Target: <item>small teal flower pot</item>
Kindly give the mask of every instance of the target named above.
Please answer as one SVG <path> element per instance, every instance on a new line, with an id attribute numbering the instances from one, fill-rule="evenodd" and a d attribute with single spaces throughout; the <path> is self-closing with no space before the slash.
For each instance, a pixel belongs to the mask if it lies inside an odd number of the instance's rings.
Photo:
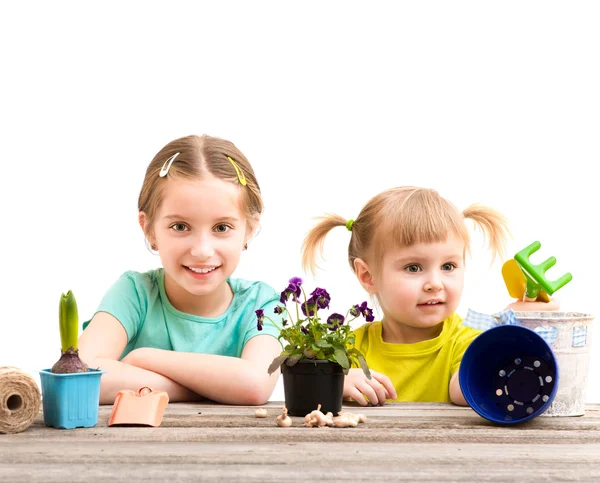
<path id="1" fill-rule="evenodd" d="M 98 418 L 100 387 L 101 376 L 105 371 L 92 369 L 88 372 L 67 374 L 54 374 L 48 368 L 39 372 L 41 378 L 44 425 L 62 429 L 72 429 L 80 427 L 92 427 L 97 424 Z"/>

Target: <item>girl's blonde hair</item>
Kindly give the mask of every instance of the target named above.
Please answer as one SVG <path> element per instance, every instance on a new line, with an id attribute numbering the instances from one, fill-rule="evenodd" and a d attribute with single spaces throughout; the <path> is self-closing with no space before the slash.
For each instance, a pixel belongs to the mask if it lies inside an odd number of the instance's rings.
<path id="1" fill-rule="evenodd" d="M 348 260 L 353 272 L 355 258 L 367 260 L 379 269 L 384 254 L 387 249 L 402 246 L 408 246 L 418 243 L 433 243 L 445 241 L 451 233 L 464 241 L 466 253 L 470 251 L 470 236 L 464 221 L 470 218 L 480 228 L 492 252 L 493 261 L 496 256 L 502 257 L 504 253 L 504 246 L 509 233 L 506 220 L 497 210 L 476 204 L 471 205 L 461 213 L 453 204 L 438 194 L 435 190 L 415 187 L 398 187 L 383 192 L 372 198 L 363 208 L 355 221 L 347 220 L 335 214 L 328 214 L 319 218 L 320 220 L 305 237 L 302 248 L 302 265 L 305 271 L 315 273 L 317 266 L 316 259 L 317 251 L 322 258 L 324 238 L 333 227 L 345 226 L 351 230 L 351 237 L 348 249 Z"/>
<path id="2" fill-rule="evenodd" d="M 263 203 L 259 186 L 252 168 L 248 160 L 233 143 L 216 137 L 192 135 L 177 139 L 169 143 L 158 152 L 148 166 L 138 200 L 138 209 L 146 214 L 148 227 L 152 227 L 157 213 L 162 203 L 164 192 L 164 184 L 168 177 L 178 178 L 195 179 L 201 178 L 204 174 L 209 174 L 224 181 L 240 185 L 241 189 L 241 205 L 251 229 L 255 229 L 263 209 Z M 177 153 L 179 153 L 172 163 L 166 176 L 160 178 L 159 174 L 166 161 Z M 234 165 L 229 161 L 228 157 L 232 158 L 239 168 L 246 181 L 246 186 L 242 186 Z"/>

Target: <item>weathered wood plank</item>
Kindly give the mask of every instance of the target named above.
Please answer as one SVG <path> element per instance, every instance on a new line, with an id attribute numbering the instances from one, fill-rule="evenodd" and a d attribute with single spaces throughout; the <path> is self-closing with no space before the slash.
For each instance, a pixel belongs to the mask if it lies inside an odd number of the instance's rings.
<path id="1" fill-rule="evenodd" d="M 161 427 L 106 427 L 111 406 L 101 406 L 98 426 L 73 430 L 60 430 L 44 427 L 42 414 L 26 432 L 12 435 L 0 435 L 0 481 L 135 481 L 301 481 L 312 480 L 335 481 L 387 481 L 401 479 L 413 481 L 600 481 L 600 405 L 590 405 L 584 417 L 568 418 L 539 417 L 529 422 L 513 427 L 493 425 L 469 409 L 446 404 L 395 403 L 373 408 L 345 405 L 346 412 L 360 412 L 367 415 L 367 422 L 356 428 L 302 428 L 303 418 L 294 418 L 293 428 L 279 428 L 273 423 L 283 404 L 275 402 L 265 405 L 270 415 L 264 419 L 254 418 L 255 408 L 212 404 L 169 404 Z"/>
<path id="2" fill-rule="evenodd" d="M 50 428 L 42 428 L 38 431 L 32 432 L 28 431 L 17 435 L 6 435 L 0 439 L 0 456 L 3 451 L 3 444 L 25 444 L 29 442 L 41 442 L 47 444 L 75 441 L 88 443 L 100 440 L 111 442 L 175 442 L 179 441 L 198 442 L 243 442 L 264 441 L 276 443 L 313 442 L 318 443 L 363 441 L 374 443 L 397 443 L 401 444 L 453 442 L 500 444 L 528 443 L 533 444 L 547 444 L 600 443 L 600 428 L 580 430 L 549 431 L 543 428 L 524 431 L 500 427 L 488 427 L 477 430 L 462 427 L 452 428 L 395 428 L 373 427 L 366 423 L 356 428 L 305 428 L 300 426 L 289 428 L 280 428 L 273 426 L 257 428 L 217 428 L 213 427 L 199 428 L 108 428 L 78 429 L 58 432 Z"/>
<path id="3" fill-rule="evenodd" d="M 383 406 L 369 407 L 363 407 L 354 403 L 344 403 L 343 407 L 348 410 L 354 410 L 359 409 L 381 411 L 393 410 L 416 411 L 426 410 L 461 411 L 471 411 L 471 409 L 466 407 L 457 406 L 451 403 L 432 403 L 395 402 L 391 403 L 387 403 Z M 228 412 L 234 412 L 238 410 L 243 410 L 256 409 L 257 406 L 232 406 L 208 402 L 186 403 L 178 402 L 176 403 L 170 403 L 168 407 L 183 410 L 188 410 L 198 408 L 203 408 L 209 410 Z M 591 403 L 586 405 L 586 414 L 592 412 L 600 413 L 600 403 Z M 281 408 L 285 403 L 281 401 L 270 401 L 259 407 L 272 408 Z M 113 405 L 100 405 L 100 412 L 104 411 L 110 413 Z"/>
<path id="4" fill-rule="evenodd" d="M 542 447 L 518 444 L 509 446 L 444 444 L 432 445 L 415 444 L 407 445 L 369 445 L 332 443 L 325 447 L 307 443 L 288 445 L 279 445 L 259 443 L 252 445 L 190 443 L 150 444 L 121 443 L 113 444 L 66 444 L 64 451 L 47 454 L 47 445 L 33 444 L 25 446 L 0 464 L 0 478 L 4 481 L 107 481 L 112 478 L 123 480 L 174 481 L 206 480 L 247 481 L 304 481 L 308 480 L 341 481 L 387 481 L 402 478 L 412 481 L 556 481 L 596 481 L 600 476 L 600 445 L 550 445 Z"/>
<path id="5" fill-rule="evenodd" d="M 481 429 L 498 426 L 482 418 L 470 408 L 458 407 L 451 404 L 417 403 L 394 403 L 381 407 L 344 406 L 343 411 L 366 414 L 369 427 L 388 428 L 450 429 L 460 427 L 464 428 Z M 281 413 L 282 403 L 271 403 L 264 406 L 268 413 L 267 419 L 254 418 L 256 407 L 241 406 L 208 405 L 180 403 L 168 404 L 161 428 L 184 428 L 236 428 L 273 427 L 275 418 Z M 541 416 L 530 421 L 508 429 L 525 431 L 535 429 L 554 430 L 600 430 L 600 406 L 597 410 L 587 410 L 584 417 L 547 417 Z M 112 406 L 101 406 L 97 428 L 106 427 Z M 43 417 L 41 413 L 34 425 L 37 428 L 43 428 Z M 295 426 L 301 426 L 304 422 L 302 417 L 292 417 Z"/>
<path id="6" fill-rule="evenodd" d="M 472 411 L 467 407 L 457 406 L 451 403 L 408 403 L 396 402 L 394 403 L 387 403 L 383 406 L 369 407 L 363 407 L 357 404 L 351 403 L 344 403 L 344 410 L 354 410 L 355 412 L 359 409 L 377 411 L 420 411 L 424 410 L 459 411 Z M 177 402 L 169 404 L 168 408 L 186 411 L 197 408 L 203 408 L 207 410 L 213 410 L 228 413 L 239 411 L 255 410 L 257 406 L 232 406 L 208 402 L 188 403 Z M 600 403 L 592 403 L 586 405 L 586 416 L 590 413 L 594 413 L 600 417 Z M 259 407 L 270 408 L 283 408 L 284 402 L 278 401 L 271 401 Z M 113 405 L 100 405 L 100 412 L 110 413 Z"/>
<path id="7" fill-rule="evenodd" d="M 581 443 L 600 444 L 600 430 L 547 431 L 542 429 L 538 430 L 520 431 L 509 428 L 491 427 L 475 431 L 468 428 L 444 429 L 429 429 L 369 428 L 365 426 L 354 428 L 305 428 L 301 427 L 285 428 L 272 427 L 266 428 L 109 428 L 80 429 L 58 432 L 48 427 L 36 432 L 27 432 L 0 438 L 0 456 L 11 451 L 18 445 L 24 445 L 37 442 L 49 445 L 61 445 L 65 443 L 123 442 L 150 443 L 163 442 L 252 443 L 258 441 L 280 444 L 307 443 L 335 443 L 344 442 L 413 444 L 418 443 L 428 443 L 435 444 L 447 442 L 461 443 L 511 445 L 516 443 L 531 444 L 574 444 Z"/>

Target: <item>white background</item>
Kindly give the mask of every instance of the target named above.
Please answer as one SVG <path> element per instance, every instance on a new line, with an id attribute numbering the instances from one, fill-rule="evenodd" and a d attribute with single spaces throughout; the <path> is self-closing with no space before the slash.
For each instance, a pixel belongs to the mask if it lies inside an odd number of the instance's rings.
<path id="1" fill-rule="evenodd" d="M 574 280 L 558 293 L 562 310 L 597 313 L 599 181 L 591 173 L 600 158 L 600 5 L 596 2 L 358 2 L 350 1 L 256 2 L 22 2 L 3 3 L 0 9 L 0 101 L 2 308 L 0 340 L 0 365 L 14 365 L 33 374 L 55 362 L 59 356 L 58 305 L 60 294 L 72 288 L 78 301 L 81 321 L 90 318 L 106 289 L 125 271 L 155 269 L 160 261 L 146 250 L 137 221 L 137 198 L 147 164 L 164 144 L 186 134 L 205 133 L 232 140 L 252 162 L 262 188 L 266 206 L 260 234 L 244 254 L 235 276 L 264 280 L 280 291 L 291 276 L 300 275 L 300 244 L 314 217 L 329 210 L 353 219 L 367 200 L 384 189 L 404 184 L 434 188 L 461 208 L 477 201 L 493 206 L 509 217 L 514 238 L 510 243 L 510 256 L 536 239 L 543 243 L 536 262 L 555 255 L 559 263 L 548 273 L 553 279 L 570 270 Z M 468 308 L 491 314 L 510 302 L 497 263 L 491 266 L 480 235 L 475 235 L 460 312 L 464 316 Z M 349 233 L 340 227 L 327 237 L 325 262 L 316 280 L 305 276 L 307 288 L 322 286 L 330 291 L 335 312 L 367 298 L 346 263 Z M 588 401 L 600 402 L 600 330 L 595 330 Z M 280 385 L 272 398 L 283 399 Z"/>

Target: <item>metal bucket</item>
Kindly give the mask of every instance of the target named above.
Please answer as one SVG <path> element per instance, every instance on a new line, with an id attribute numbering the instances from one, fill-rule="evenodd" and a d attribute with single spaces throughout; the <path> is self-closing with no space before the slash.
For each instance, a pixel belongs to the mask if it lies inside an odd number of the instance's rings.
<path id="1" fill-rule="evenodd" d="M 585 414 L 586 393 L 589 369 L 591 334 L 591 325 L 594 315 L 574 312 L 550 312 L 515 312 L 519 324 L 532 330 L 543 336 L 552 349 L 558 362 L 560 377 L 557 393 L 550 406 L 542 415 L 547 416 L 580 416 Z"/>

